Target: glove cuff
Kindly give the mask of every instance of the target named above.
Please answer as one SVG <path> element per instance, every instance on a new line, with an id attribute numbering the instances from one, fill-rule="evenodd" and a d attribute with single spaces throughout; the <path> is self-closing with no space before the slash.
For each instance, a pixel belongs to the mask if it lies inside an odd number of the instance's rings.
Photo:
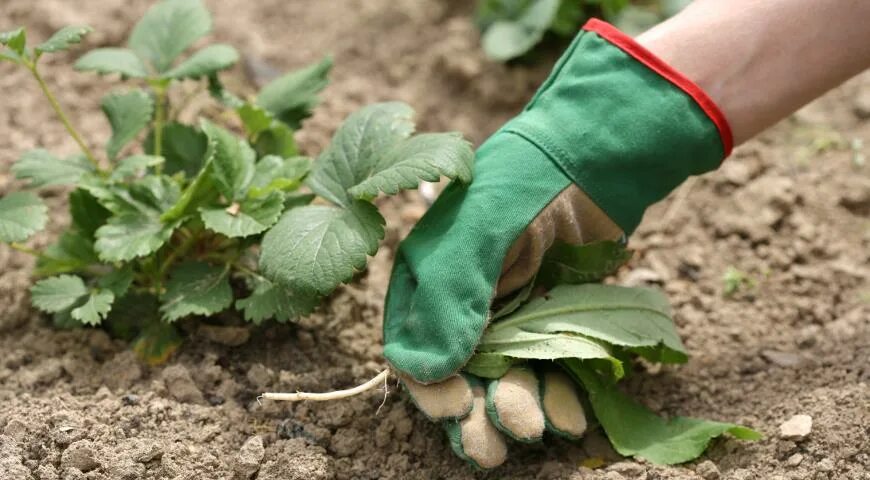
<path id="1" fill-rule="evenodd" d="M 716 169 L 731 151 L 733 144 L 731 130 L 724 115 L 703 90 L 632 39 L 612 26 L 599 20 L 591 20 L 583 28 L 542 87 L 520 115 L 502 129 L 520 136 L 534 144 L 588 195 L 627 235 L 634 231 L 648 206 L 660 200 L 688 177 Z"/>

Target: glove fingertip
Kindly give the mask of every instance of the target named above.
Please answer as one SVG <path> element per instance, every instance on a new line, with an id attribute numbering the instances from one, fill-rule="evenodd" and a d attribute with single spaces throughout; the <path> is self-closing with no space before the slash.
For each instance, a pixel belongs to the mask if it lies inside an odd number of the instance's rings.
<path id="1" fill-rule="evenodd" d="M 485 392 L 482 387 L 476 387 L 474 391 L 474 406 L 470 414 L 462 420 L 454 420 L 446 423 L 445 428 L 451 447 L 456 455 L 478 469 L 484 470 L 494 468 L 505 462 L 507 458 L 507 445 L 504 438 L 490 422 L 485 411 Z"/>
<path id="2" fill-rule="evenodd" d="M 464 418 L 471 412 L 473 405 L 472 382 L 466 377 L 462 375 L 454 375 L 439 383 L 426 385 L 418 382 L 409 377 L 399 376 L 412 401 L 423 414 L 432 421 L 453 420 Z"/>
<path id="3" fill-rule="evenodd" d="M 513 367 L 501 378 L 491 382 L 487 390 L 486 401 L 486 411 L 492 423 L 503 433 L 513 439 L 523 443 L 535 443 L 541 441 L 545 428 L 545 417 L 540 405 L 538 381 L 534 373 L 529 369 L 518 367 Z"/>
<path id="4" fill-rule="evenodd" d="M 540 387 L 541 391 L 540 395 L 542 408 L 545 418 L 547 430 L 556 435 L 569 440 L 578 440 L 584 435 L 587 425 L 584 409 L 581 402 L 574 382 L 564 372 L 554 371 L 547 371 L 542 376 Z"/>

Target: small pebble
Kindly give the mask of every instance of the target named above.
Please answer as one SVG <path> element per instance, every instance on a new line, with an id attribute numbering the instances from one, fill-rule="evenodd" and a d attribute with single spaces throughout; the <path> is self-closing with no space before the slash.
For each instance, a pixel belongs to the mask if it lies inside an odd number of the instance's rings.
<path id="1" fill-rule="evenodd" d="M 803 414 L 794 416 L 779 426 L 781 438 L 789 440 L 797 440 L 802 439 L 809 435 L 812 429 L 812 417 Z"/>
<path id="2" fill-rule="evenodd" d="M 797 366 L 801 363 L 801 358 L 799 355 L 792 353 L 773 350 L 765 350 L 761 352 L 762 357 L 773 364 L 785 368 L 789 368 Z"/>
<path id="3" fill-rule="evenodd" d="M 138 395 L 132 394 L 125 394 L 121 399 L 122 403 L 126 406 L 131 406 L 136 405 L 140 402 L 140 398 Z"/>
<path id="4" fill-rule="evenodd" d="M 697 465 L 695 472 L 706 480 L 717 480 L 720 478 L 721 474 L 717 466 L 713 462 L 709 460 L 705 460 Z"/>
<path id="5" fill-rule="evenodd" d="M 803 455 L 799 453 L 796 453 L 792 455 L 786 460 L 786 465 L 793 467 L 799 466 L 803 459 Z"/>
<path id="6" fill-rule="evenodd" d="M 61 459 L 61 464 L 62 468 L 74 468 L 84 473 L 86 473 L 99 467 L 100 465 L 96 458 L 96 454 L 91 442 L 87 440 L 81 440 L 71 444 L 63 453 Z"/>
<path id="7" fill-rule="evenodd" d="M 265 449 L 263 443 L 262 437 L 258 436 L 253 436 L 246 441 L 241 448 L 235 466 L 235 471 L 241 477 L 247 479 L 253 477 L 259 471 L 261 463 L 265 456 Z"/>

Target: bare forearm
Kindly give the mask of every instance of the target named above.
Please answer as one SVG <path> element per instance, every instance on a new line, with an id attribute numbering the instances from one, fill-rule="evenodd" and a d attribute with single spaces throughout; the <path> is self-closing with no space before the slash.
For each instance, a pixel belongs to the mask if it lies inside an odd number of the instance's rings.
<path id="1" fill-rule="evenodd" d="M 732 128 L 736 144 L 742 143 L 822 94 L 870 66 L 870 0 L 697 0 L 680 14 L 637 37 L 639 42 L 702 87 L 722 109 Z"/>

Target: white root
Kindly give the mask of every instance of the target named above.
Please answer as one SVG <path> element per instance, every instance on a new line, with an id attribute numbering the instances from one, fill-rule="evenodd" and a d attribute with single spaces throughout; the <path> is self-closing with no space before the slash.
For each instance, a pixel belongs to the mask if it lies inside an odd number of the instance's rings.
<path id="1" fill-rule="evenodd" d="M 258 399 L 262 399 L 293 402 L 310 400 L 311 401 L 325 401 L 341 399 L 357 395 L 376 387 L 382 382 L 386 384 L 390 371 L 386 369 L 370 380 L 356 387 L 349 389 L 330 392 L 320 393 L 299 392 L 293 393 L 263 393 Z"/>

